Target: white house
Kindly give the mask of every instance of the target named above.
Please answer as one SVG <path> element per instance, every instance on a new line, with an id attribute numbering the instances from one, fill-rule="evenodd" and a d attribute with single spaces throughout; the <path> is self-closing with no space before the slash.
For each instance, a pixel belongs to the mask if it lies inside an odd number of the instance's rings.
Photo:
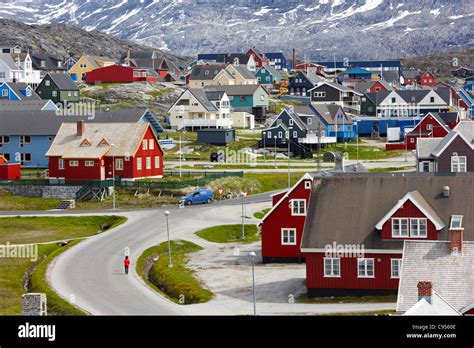
<path id="1" fill-rule="evenodd" d="M 41 81 L 40 70 L 34 70 L 32 65 L 32 61 L 29 53 L 25 54 L 15 53 L 0 53 L 0 82 L 15 82 L 26 83 L 33 86 L 38 85 Z"/>

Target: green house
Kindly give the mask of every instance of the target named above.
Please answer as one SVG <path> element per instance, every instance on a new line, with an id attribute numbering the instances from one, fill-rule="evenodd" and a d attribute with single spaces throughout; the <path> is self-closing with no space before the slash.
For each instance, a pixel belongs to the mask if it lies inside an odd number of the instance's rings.
<path id="1" fill-rule="evenodd" d="M 75 102 L 79 102 L 80 98 L 79 88 L 74 82 L 68 74 L 54 73 L 48 73 L 43 79 L 36 89 L 36 93 L 43 99 L 51 99 L 54 103 Z"/>
<path id="2" fill-rule="evenodd" d="M 273 85 L 276 83 L 280 82 L 282 79 L 281 73 L 272 66 L 263 66 L 256 72 L 256 76 L 259 83 L 263 85 Z"/>
<path id="3" fill-rule="evenodd" d="M 375 116 L 376 114 L 376 94 L 374 93 L 365 93 L 361 98 L 361 113 L 362 115 Z"/>

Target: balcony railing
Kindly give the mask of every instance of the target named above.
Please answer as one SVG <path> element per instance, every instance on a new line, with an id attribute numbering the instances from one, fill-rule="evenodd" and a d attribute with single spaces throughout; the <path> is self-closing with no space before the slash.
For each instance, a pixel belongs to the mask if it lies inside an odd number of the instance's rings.
<path id="1" fill-rule="evenodd" d="M 178 126 L 178 130 L 186 127 L 187 128 L 191 127 L 192 128 L 196 127 L 197 128 L 204 128 L 202 127 L 211 128 L 231 128 L 232 126 L 232 120 L 230 119 L 186 119 L 188 120 L 183 120 Z"/>

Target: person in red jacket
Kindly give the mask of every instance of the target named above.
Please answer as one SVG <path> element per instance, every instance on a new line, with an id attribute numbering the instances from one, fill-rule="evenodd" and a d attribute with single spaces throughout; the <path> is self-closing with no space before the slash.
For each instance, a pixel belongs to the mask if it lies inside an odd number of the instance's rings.
<path id="1" fill-rule="evenodd" d="M 128 274 L 130 264 L 130 260 L 128 256 L 125 256 L 124 263 L 123 261 L 125 269 L 125 273 Z"/>

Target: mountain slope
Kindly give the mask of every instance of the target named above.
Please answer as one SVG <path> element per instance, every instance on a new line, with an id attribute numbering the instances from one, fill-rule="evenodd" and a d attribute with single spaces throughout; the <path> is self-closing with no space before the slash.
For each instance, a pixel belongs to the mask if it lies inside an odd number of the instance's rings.
<path id="1" fill-rule="evenodd" d="M 383 58 L 412 56 L 473 47 L 474 40 L 471 32 L 474 10 L 472 0 L 410 0 L 398 1 L 384 0 L 164 0 L 138 0 L 134 1 L 120 0 L 0 0 L 0 17 L 12 18 L 33 24 L 62 23 L 73 23 L 87 30 L 99 30 L 120 38 L 148 44 L 182 54 L 190 55 L 202 52 L 240 50 L 255 45 L 266 51 L 281 50 L 289 52 L 293 46 L 301 53 L 313 58 L 330 58 L 334 52 L 341 58 Z"/>
<path id="2" fill-rule="evenodd" d="M 70 55 L 80 55 L 84 54 L 99 55 L 111 58 L 118 59 L 129 50 L 151 50 L 151 47 L 128 41 L 121 40 L 97 31 L 86 31 L 73 25 L 65 24 L 29 25 L 11 20 L 4 19 L 0 19 L 0 46 L 10 47 L 16 45 L 21 45 L 24 49 L 28 48 L 35 52 L 42 53 L 47 52 L 54 55 L 62 57 L 66 57 L 68 51 Z M 171 54 L 168 52 L 159 51 L 159 52 L 178 64 L 183 64 L 187 59 Z"/>

